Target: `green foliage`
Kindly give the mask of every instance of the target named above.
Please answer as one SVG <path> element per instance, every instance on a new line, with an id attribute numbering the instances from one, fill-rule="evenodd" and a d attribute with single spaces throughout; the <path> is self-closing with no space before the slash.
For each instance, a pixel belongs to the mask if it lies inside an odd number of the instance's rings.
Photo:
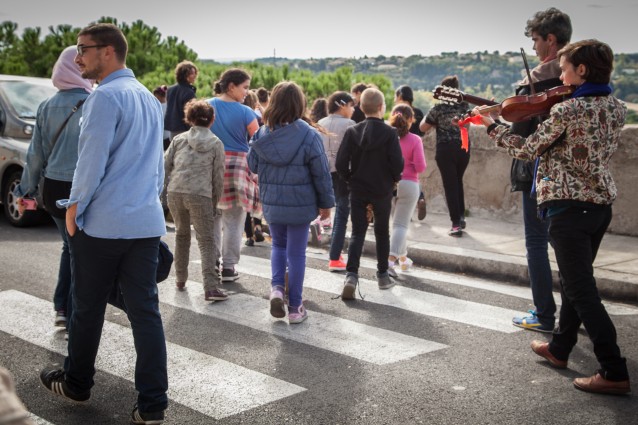
<path id="1" fill-rule="evenodd" d="M 49 33 L 43 36 L 40 28 L 26 28 L 20 38 L 16 33 L 18 24 L 7 21 L 0 24 L 0 73 L 44 77 L 50 77 L 54 64 L 62 50 L 68 46 L 76 44 L 80 28 L 74 28 L 68 25 L 49 26 Z M 172 72 L 176 64 L 183 60 L 197 61 L 197 55 L 181 41 L 174 37 L 163 39 L 157 28 L 148 26 L 139 20 L 130 25 L 124 23 L 118 24 L 117 19 L 109 17 L 102 17 L 96 22 L 108 22 L 119 26 L 127 38 L 129 45 L 129 53 L 127 59 L 127 66 L 133 70 L 137 76 L 142 76 L 148 73 L 161 71 Z"/>
<path id="2" fill-rule="evenodd" d="M 211 61 L 199 61 L 195 52 L 174 36 L 163 37 L 156 27 L 150 27 L 139 19 L 131 24 L 120 23 L 113 17 L 102 17 L 96 22 L 109 22 L 119 26 L 127 38 L 129 45 L 127 66 L 133 70 L 140 81 L 151 90 L 160 85 L 171 85 L 175 83 L 174 68 L 181 60 L 190 60 L 198 66 L 199 74 L 196 83 L 198 97 L 207 98 L 213 95 L 212 87 L 223 71 L 231 67 L 242 67 L 252 75 L 251 88 L 264 87 L 270 90 L 280 81 L 295 81 L 303 88 L 309 103 L 319 97 L 326 97 L 338 90 L 348 91 L 355 82 L 375 84 L 385 95 L 388 111 L 393 104 L 394 88 L 402 84 L 410 85 L 415 92 L 414 105 L 426 111 L 435 103 L 430 92 L 447 75 L 458 75 L 463 91 L 483 98 L 500 100 L 513 95 L 514 84 L 522 78 L 523 65 L 519 53 L 511 52 L 500 53 L 487 51 L 472 53 L 444 52 L 439 55 L 426 57 L 414 55 L 408 57 L 386 56 L 354 58 L 332 58 L 293 60 L 282 58 L 264 58 L 245 63 L 222 64 Z M 50 26 L 45 36 L 39 28 L 26 28 L 20 37 L 17 33 L 17 24 L 9 21 L 0 23 L 0 73 L 46 77 L 51 75 L 52 67 L 60 53 L 66 46 L 75 44 L 80 30 L 69 25 Z M 628 102 L 638 103 L 638 54 L 620 54 L 615 56 L 615 68 L 612 80 L 614 95 Z M 536 66 L 537 58 L 529 56 L 530 67 Z M 638 120 L 634 111 L 628 117 L 628 122 Z"/>

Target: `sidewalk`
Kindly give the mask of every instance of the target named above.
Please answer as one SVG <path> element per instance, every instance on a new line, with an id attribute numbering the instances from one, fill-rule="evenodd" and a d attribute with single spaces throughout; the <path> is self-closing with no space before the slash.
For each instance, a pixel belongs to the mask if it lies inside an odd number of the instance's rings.
<path id="1" fill-rule="evenodd" d="M 503 281 L 524 286 L 529 285 L 523 227 L 522 223 L 511 222 L 472 217 L 467 217 L 467 225 L 463 237 L 450 237 L 447 233 L 451 225 L 447 214 L 429 212 L 423 221 L 418 221 L 415 214 L 410 225 L 408 248 L 408 255 L 417 266 Z M 601 297 L 629 303 L 638 303 L 638 238 L 607 233 L 604 238 L 595 261 L 595 276 Z M 367 234 L 364 249 L 365 255 L 375 256 L 375 245 L 373 232 L 369 230 Z M 554 284 L 558 290 L 558 270 L 551 246 L 549 254 L 552 269 L 555 275 Z M 322 237 L 322 245 L 329 244 L 329 234 Z"/>

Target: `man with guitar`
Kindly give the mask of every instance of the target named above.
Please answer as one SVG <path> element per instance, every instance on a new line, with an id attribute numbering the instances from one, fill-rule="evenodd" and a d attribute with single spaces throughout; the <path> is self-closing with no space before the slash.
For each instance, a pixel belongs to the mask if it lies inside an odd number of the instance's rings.
<path id="1" fill-rule="evenodd" d="M 520 160 L 514 158 L 511 169 L 511 191 L 521 191 L 529 276 L 535 310 L 530 310 L 530 315 L 513 318 L 513 324 L 526 329 L 550 333 L 554 330 L 556 306 L 553 296 L 552 274 L 548 256 L 548 222 L 540 220 L 537 215 L 536 193 L 531 191 L 534 173 L 534 163 Z M 539 65 L 532 69 L 516 89 L 516 95 L 529 95 L 563 85 L 559 78 L 561 73 L 556 53 L 570 41 L 572 30 L 570 17 L 556 8 L 550 8 L 544 11 L 540 11 L 527 21 L 525 35 L 532 38 L 534 49 L 540 61 Z M 530 136 L 547 116 L 538 116 L 525 121 L 514 122 L 511 127 L 511 132 L 524 137 Z"/>

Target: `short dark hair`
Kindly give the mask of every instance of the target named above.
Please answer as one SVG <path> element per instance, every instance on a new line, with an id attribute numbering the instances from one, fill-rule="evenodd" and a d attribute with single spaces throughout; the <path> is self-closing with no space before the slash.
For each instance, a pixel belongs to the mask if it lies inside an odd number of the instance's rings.
<path id="1" fill-rule="evenodd" d="M 213 89 L 214 93 L 218 94 L 222 94 L 227 92 L 229 88 L 230 83 L 233 83 L 235 85 L 239 85 L 252 78 L 249 73 L 244 70 L 239 68 L 231 68 L 222 73 L 219 80 L 215 81 L 213 85 Z"/>
<path id="2" fill-rule="evenodd" d="M 341 107 L 345 106 L 349 103 L 354 103 L 354 100 L 350 94 L 344 91 L 338 91 L 330 95 L 328 99 L 328 113 L 332 114 L 338 111 Z"/>
<path id="3" fill-rule="evenodd" d="M 443 86 L 445 86 L 457 89 L 459 88 L 459 81 L 458 76 L 455 75 L 451 76 L 447 76 L 442 79 L 441 84 Z"/>
<path id="4" fill-rule="evenodd" d="M 396 98 L 402 98 L 400 99 L 411 104 L 413 102 L 414 98 L 413 92 L 412 88 L 407 85 L 401 85 L 396 89 L 395 94 Z"/>
<path id="5" fill-rule="evenodd" d="M 572 31 L 572 27 L 570 17 L 565 13 L 556 8 L 552 7 L 546 10 L 538 12 L 531 18 L 527 22 L 525 33 L 526 37 L 531 37 L 534 31 L 546 40 L 549 34 L 553 34 L 556 38 L 559 48 L 570 42 Z"/>
<path id="6" fill-rule="evenodd" d="M 83 28 L 78 34 L 78 36 L 88 36 L 97 44 L 101 45 L 112 46 L 115 52 L 117 58 L 120 63 L 125 63 L 128 50 L 128 44 L 126 38 L 120 28 L 113 24 L 109 23 L 96 23 Z"/>
<path id="7" fill-rule="evenodd" d="M 209 127 L 215 116 L 214 109 L 209 103 L 204 100 L 191 99 L 184 105 L 184 114 L 185 116 L 184 121 L 192 126 L 196 126 Z"/>
<path id="8" fill-rule="evenodd" d="M 362 93 L 365 89 L 369 87 L 369 85 L 365 83 L 360 83 L 355 83 L 351 88 L 351 93 Z"/>
<path id="9" fill-rule="evenodd" d="M 585 81 L 592 83 L 609 84 L 613 66 L 613 60 L 614 58 L 612 49 L 606 43 L 593 39 L 588 39 L 569 44 L 558 51 L 558 58 L 565 57 L 565 59 L 575 67 L 577 67 L 582 64 L 585 65 L 586 71 L 584 77 Z"/>
<path id="10" fill-rule="evenodd" d="M 268 102 L 269 98 L 269 93 L 267 89 L 263 87 L 259 87 L 256 91 L 256 94 L 258 98 L 259 102 L 264 103 Z"/>
<path id="11" fill-rule="evenodd" d="M 175 69 L 175 78 L 178 83 L 187 83 L 187 78 L 193 70 L 198 73 L 198 68 L 194 63 L 190 61 L 185 60 L 179 63 L 178 63 Z"/>

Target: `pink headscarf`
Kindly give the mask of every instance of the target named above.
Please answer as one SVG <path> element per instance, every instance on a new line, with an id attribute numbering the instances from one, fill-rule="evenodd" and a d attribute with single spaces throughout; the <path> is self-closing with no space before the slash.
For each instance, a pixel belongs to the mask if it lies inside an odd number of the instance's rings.
<path id="1" fill-rule="evenodd" d="M 64 90 L 76 88 L 83 88 L 89 93 L 91 93 L 93 89 L 94 80 L 85 79 L 81 75 L 80 69 L 74 61 L 77 53 L 75 44 L 64 49 L 61 53 L 53 68 L 52 75 L 52 81 L 54 86 L 60 90 Z"/>

